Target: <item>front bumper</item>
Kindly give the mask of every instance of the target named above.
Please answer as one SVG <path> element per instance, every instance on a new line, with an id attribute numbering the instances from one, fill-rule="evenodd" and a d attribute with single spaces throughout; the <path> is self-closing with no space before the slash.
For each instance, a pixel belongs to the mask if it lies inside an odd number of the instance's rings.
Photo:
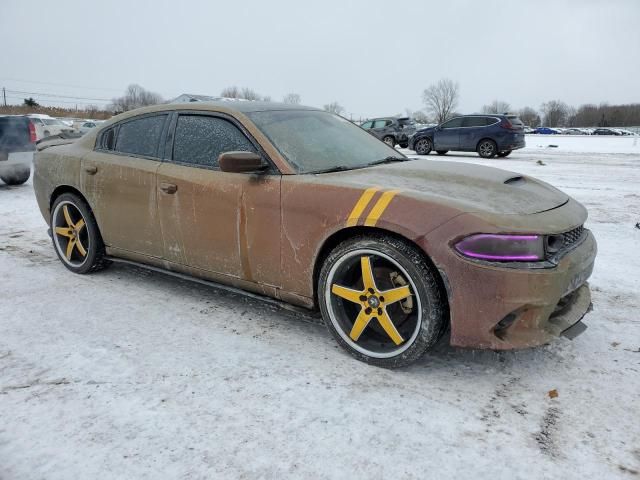
<path id="1" fill-rule="evenodd" d="M 597 249 L 596 241 L 590 231 L 586 230 L 584 239 L 559 259 L 555 267 L 538 269 L 508 268 L 498 265 L 485 265 L 462 257 L 449 248 L 445 258 L 438 258 L 436 262 L 444 278 L 448 288 L 451 324 L 451 344 L 460 347 L 506 350 L 533 347 L 547 343 L 567 330 L 568 337 L 572 333 L 568 330 L 579 322 L 591 308 L 591 298 L 587 280 L 592 272 Z M 577 326 L 572 332 L 580 330 Z"/>

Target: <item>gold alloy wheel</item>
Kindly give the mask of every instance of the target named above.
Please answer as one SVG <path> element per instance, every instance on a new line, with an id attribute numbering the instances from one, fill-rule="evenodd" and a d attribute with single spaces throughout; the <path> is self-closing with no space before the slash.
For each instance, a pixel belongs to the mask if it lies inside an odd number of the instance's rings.
<path id="1" fill-rule="evenodd" d="M 376 320 L 396 346 L 400 345 L 406 341 L 396 327 L 389 314 L 387 308 L 395 303 L 413 296 L 410 286 L 406 285 L 386 290 L 381 290 L 377 287 L 371 263 L 370 256 L 360 256 L 361 277 L 364 288 L 360 291 L 334 283 L 331 286 L 331 292 L 341 298 L 358 305 L 360 310 L 348 336 L 356 343 L 370 323 Z"/>
<path id="2" fill-rule="evenodd" d="M 79 209 L 70 202 L 62 202 L 56 208 L 53 215 L 54 223 L 53 227 L 54 239 L 55 244 L 61 256 L 71 265 L 76 267 L 82 265 L 86 259 L 89 246 L 89 242 L 86 223 Z"/>

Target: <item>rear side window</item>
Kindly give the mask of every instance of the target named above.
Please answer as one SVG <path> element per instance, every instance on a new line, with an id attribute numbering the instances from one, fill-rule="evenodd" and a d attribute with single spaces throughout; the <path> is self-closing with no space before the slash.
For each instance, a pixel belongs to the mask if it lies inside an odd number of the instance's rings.
<path id="1" fill-rule="evenodd" d="M 157 157 L 158 153 L 158 148 L 165 120 L 168 115 L 164 114 L 139 118 L 122 123 L 119 127 L 114 150 L 121 153 L 151 157 Z"/>
<path id="2" fill-rule="evenodd" d="M 102 133 L 99 139 L 98 144 L 98 149 L 109 150 L 114 150 L 115 146 L 115 135 L 116 127 L 112 127 Z"/>
<path id="3" fill-rule="evenodd" d="M 485 117 L 486 124 L 487 126 L 492 125 L 493 125 L 499 122 L 499 119 L 495 117 Z"/>
<path id="4" fill-rule="evenodd" d="M 520 118 L 516 116 L 507 116 L 507 118 L 512 125 L 515 126 L 522 126 L 524 125 Z"/>
<path id="5" fill-rule="evenodd" d="M 374 122 L 373 128 L 384 128 L 387 124 L 388 123 L 384 120 L 378 120 Z"/>
<path id="6" fill-rule="evenodd" d="M 173 161 L 183 163 L 214 168 L 218 168 L 218 158 L 221 153 L 232 151 L 248 151 L 257 153 L 256 149 L 242 131 L 231 122 L 222 118 L 198 115 L 180 115 L 177 120 L 173 153 Z"/>
<path id="7" fill-rule="evenodd" d="M 465 117 L 462 126 L 465 127 L 483 127 L 487 125 L 485 117 Z"/>

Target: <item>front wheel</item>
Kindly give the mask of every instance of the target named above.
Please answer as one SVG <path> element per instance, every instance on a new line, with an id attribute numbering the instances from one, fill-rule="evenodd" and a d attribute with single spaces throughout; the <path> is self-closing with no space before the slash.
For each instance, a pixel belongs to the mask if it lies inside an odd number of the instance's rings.
<path id="1" fill-rule="evenodd" d="M 404 241 L 381 235 L 355 237 L 342 243 L 332 251 L 321 268 L 318 286 L 318 300 L 323 317 L 328 328 L 339 344 L 357 359 L 378 366 L 390 368 L 405 366 L 417 360 L 441 338 L 446 324 L 446 301 L 439 286 L 435 272 L 419 250 Z"/>
<path id="2" fill-rule="evenodd" d="M 433 147 L 431 140 L 428 138 L 420 138 L 415 142 L 414 149 L 418 155 L 428 155 L 431 151 Z"/>
<path id="3" fill-rule="evenodd" d="M 83 274 L 99 270 L 107 266 L 109 262 L 105 258 L 105 248 L 96 221 L 88 205 L 76 195 L 71 193 L 66 193 L 59 196 L 53 203 L 50 224 L 54 248 L 59 258 L 68 269 L 75 273 Z"/>
<path id="4" fill-rule="evenodd" d="M 19 185 L 25 183 L 29 179 L 31 171 L 29 167 L 24 168 L 16 170 L 10 173 L 1 175 L 0 178 L 8 185 Z"/>
<path id="5" fill-rule="evenodd" d="M 382 141 L 392 148 L 395 147 L 395 141 L 394 137 L 390 136 L 385 136 Z"/>
<path id="6" fill-rule="evenodd" d="M 508 156 L 513 152 L 510 150 L 506 150 L 508 151 L 504 151 L 498 152 L 497 157 L 503 158 Z"/>
<path id="7" fill-rule="evenodd" d="M 493 158 L 497 153 L 497 147 L 494 141 L 490 140 L 482 140 L 478 145 L 477 149 L 477 153 L 483 158 Z"/>

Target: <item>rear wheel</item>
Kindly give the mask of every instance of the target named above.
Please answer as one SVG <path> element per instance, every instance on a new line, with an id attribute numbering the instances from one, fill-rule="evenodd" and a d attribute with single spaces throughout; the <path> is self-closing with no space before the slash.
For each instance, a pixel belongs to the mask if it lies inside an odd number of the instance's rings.
<path id="1" fill-rule="evenodd" d="M 31 171 L 29 167 L 18 169 L 8 174 L 1 175 L 0 178 L 8 185 L 19 185 L 25 183 L 29 179 Z"/>
<path id="2" fill-rule="evenodd" d="M 51 220 L 51 229 L 54 248 L 59 258 L 66 267 L 75 273 L 83 274 L 99 270 L 107 266 L 109 262 L 105 258 L 105 251 L 103 242 L 94 217 L 87 204 L 75 194 L 66 193 L 59 196 L 55 201 L 52 207 Z"/>
<path id="3" fill-rule="evenodd" d="M 493 140 L 486 139 L 481 141 L 478 145 L 477 152 L 481 157 L 486 158 L 493 158 L 497 153 L 497 146 Z"/>
<path id="4" fill-rule="evenodd" d="M 383 142 L 390 146 L 390 147 L 394 147 L 395 145 L 395 140 L 393 136 L 386 136 L 384 137 L 383 138 Z"/>
<path id="5" fill-rule="evenodd" d="M 439 150 L 435 152 L 439 155 L 444 155 L 448 153 L 448 150 Z"/>
<path id="6" fill-rule="evenodd" d="M 446 325 L 446 303 L 438 284 L 436 275 L 421 253 L 413 246 L 403 241 L 381 235 L 355 237 L 342 243 L 332 251 L 322 267 L 319 278 L 318 299 L 322 314 L 328 328 L 338 343 L 357 359 L 375 365 L 390 368 L 405 366 L 415 361 L 439 340 Z"/>
<path id="7" fill-rule="evenodd" d="M 507 151 L 498 152 L 497 156 L 501 158 L 503 158 L 509 156 L 512 152 L 511 150 L 507 150 Z"/>
<path id="8" fill-rule="evenodd" d="M 421 138 L 416 141 L 414 147 L 417 154 L 422 155 L 428 155 L 431 151 L 433 147 L 432 143 L 430 139 L 425 137 L 426 138 Z"/>

